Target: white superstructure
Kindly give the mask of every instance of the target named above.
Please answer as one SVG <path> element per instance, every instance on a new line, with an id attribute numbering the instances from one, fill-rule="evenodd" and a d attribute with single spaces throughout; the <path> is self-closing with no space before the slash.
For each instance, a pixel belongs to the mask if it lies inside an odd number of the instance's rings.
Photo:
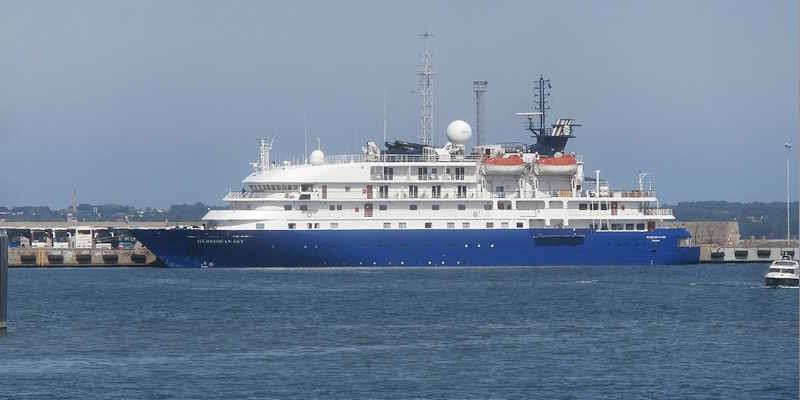
<path id="1" fill-rule="evenodd" d="M 253 164 L 254 172 L 244 179 L 242 190 L 228 193 L 223 200 L 230 205 L 230 210 L 212 210 L 203 218 L 208 228 L 224 230 L 441 229 L 481 229 L 578 228 L 602 231 L 652 231 L 659 222 L 674 219 L 670 210 L 659 208 L 655 193 L 642 187 L 630 190 L 612 190 L 595 170 L 585 177 L 582 157 L 573 153 L 538 154 L 525 145 L 483 145 L 466 154 L 464 145 L 472 135 L 469 125 L 462 121 L 454 121 L 447 129 L 448 143 L 441 148 L 409 144 L 410 148 L 418 146 L 416 154 L 402 154 L 397 151 L 405 143 L 399 142 L 384 151 L 371 141 L 360 154 L 327 156 L 319 149 L 310 154 L 310 163 L 270 162 L 271 141 L 260 140 L 259 162 Z M 568 134 L 571 120 L 560 120 L 553 129 L 553 135 Z"/>

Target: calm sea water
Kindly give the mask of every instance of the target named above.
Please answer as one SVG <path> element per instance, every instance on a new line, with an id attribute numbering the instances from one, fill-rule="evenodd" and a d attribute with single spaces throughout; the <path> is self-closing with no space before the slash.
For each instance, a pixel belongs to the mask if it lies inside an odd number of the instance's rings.
<path id="1" fill-rule="evenodd" d="M 666 398 L 777 399 L 798 397 L 798 290 L 763 288 L 764 265 L 644 267 L 258 270 L 81 269 L 16 269 L 10 271 L 10 331 L 0 339 L 0 398 L 124 399 L 215 398 L 373 399 Z"/>

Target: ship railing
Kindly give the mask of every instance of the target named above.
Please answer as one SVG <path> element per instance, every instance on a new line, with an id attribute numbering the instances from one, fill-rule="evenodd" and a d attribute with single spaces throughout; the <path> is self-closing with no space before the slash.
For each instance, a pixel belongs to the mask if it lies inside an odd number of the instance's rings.
<path id="1" fill-rule="evenodd" d="M 656 208 L 654 209 L 646 209 L 644 210 L 644 214 L 648 216 L 673 216 L 672 209 L 666 208 Z"/>
<path id="2" fill-rule="evenodd" d="M 223 200 L 227 201 L 227 200 L 250 199 L 254 199 L 275 198 L 277 193 L 264 192 L 240 191 L 232 191 L 225 196 Z M 289 195 L 289 193 L 286 194 Z"/>
<path id="3" fill-rule="evenodd" d="M 326 157 L 326 162 L 330 164 L 337 164 L 361 162 L 472 162 L 481 160 L 481 155 L 451 155 L 449 160 L 440 159 L 436 154 L 426 155 L 381 154 L 377 155 L 349 154 L 351 155 L 331 155 Z"/>

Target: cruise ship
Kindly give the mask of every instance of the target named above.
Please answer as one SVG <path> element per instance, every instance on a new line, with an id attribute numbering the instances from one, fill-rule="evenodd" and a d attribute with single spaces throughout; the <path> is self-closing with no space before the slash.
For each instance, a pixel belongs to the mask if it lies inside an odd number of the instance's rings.
<path id="1" fill-rule="evenodd" d="M 700 254 L 687 229 L 666 227 L 663 223 L 674 219 L 670 209 L 660 208 L 656 194 L 648 188 L 641 174 L 637 188 L 614 191 L 597 171 L 586 171 L 583 157 L 565 148 L 577 125 L 573 119 L 562 118 L 545 128 L 544 104 L 540 104 L 541 111 L 517 114 L 527 120 L 533 143 L 476 145 L 466 150 L 472 136 L 471 126 L 462 120 L 453 121 L 446 129 L 446 144 L 440 147 L 425 142 L 386 141 L 382 146 L 368 141 L 359 155 L 327 155 L 319 148 L 310 153 L 306 162 L 270 161 L 273 139 L 258 139 L 258 158 L 240 190 L 229 192 L 224 198 L 230 209 L 209 211 L 203 218 L 203 229 L 139 229 L 132 233 L 168 267 L 241 267 L 444 266 L 661 265 L 698 263 Z"/>

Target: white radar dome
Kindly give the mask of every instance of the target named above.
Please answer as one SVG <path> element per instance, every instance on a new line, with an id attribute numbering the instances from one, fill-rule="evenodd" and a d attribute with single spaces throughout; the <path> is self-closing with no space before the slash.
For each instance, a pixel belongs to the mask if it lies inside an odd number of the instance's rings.
<path id="1" fill-rule="evenodd" d="M 455 120 L 448 125 L 446 131 L 446 135 L 449 141 L 455 144 L 463 145 L 467 143 L 470 139 L 472 135 L 472 131 L 470 125 L 466 122 L 462 120 Z"/>
<path id="2" fill-rule="evenodd" d="M 325 155 L 323 151 L 319 150 L 315 150 L 313 151 L 312 151 L 309 158 L 310 162 L 313 166 L 316 166 L 321 165 L 325 163 Z"/>

